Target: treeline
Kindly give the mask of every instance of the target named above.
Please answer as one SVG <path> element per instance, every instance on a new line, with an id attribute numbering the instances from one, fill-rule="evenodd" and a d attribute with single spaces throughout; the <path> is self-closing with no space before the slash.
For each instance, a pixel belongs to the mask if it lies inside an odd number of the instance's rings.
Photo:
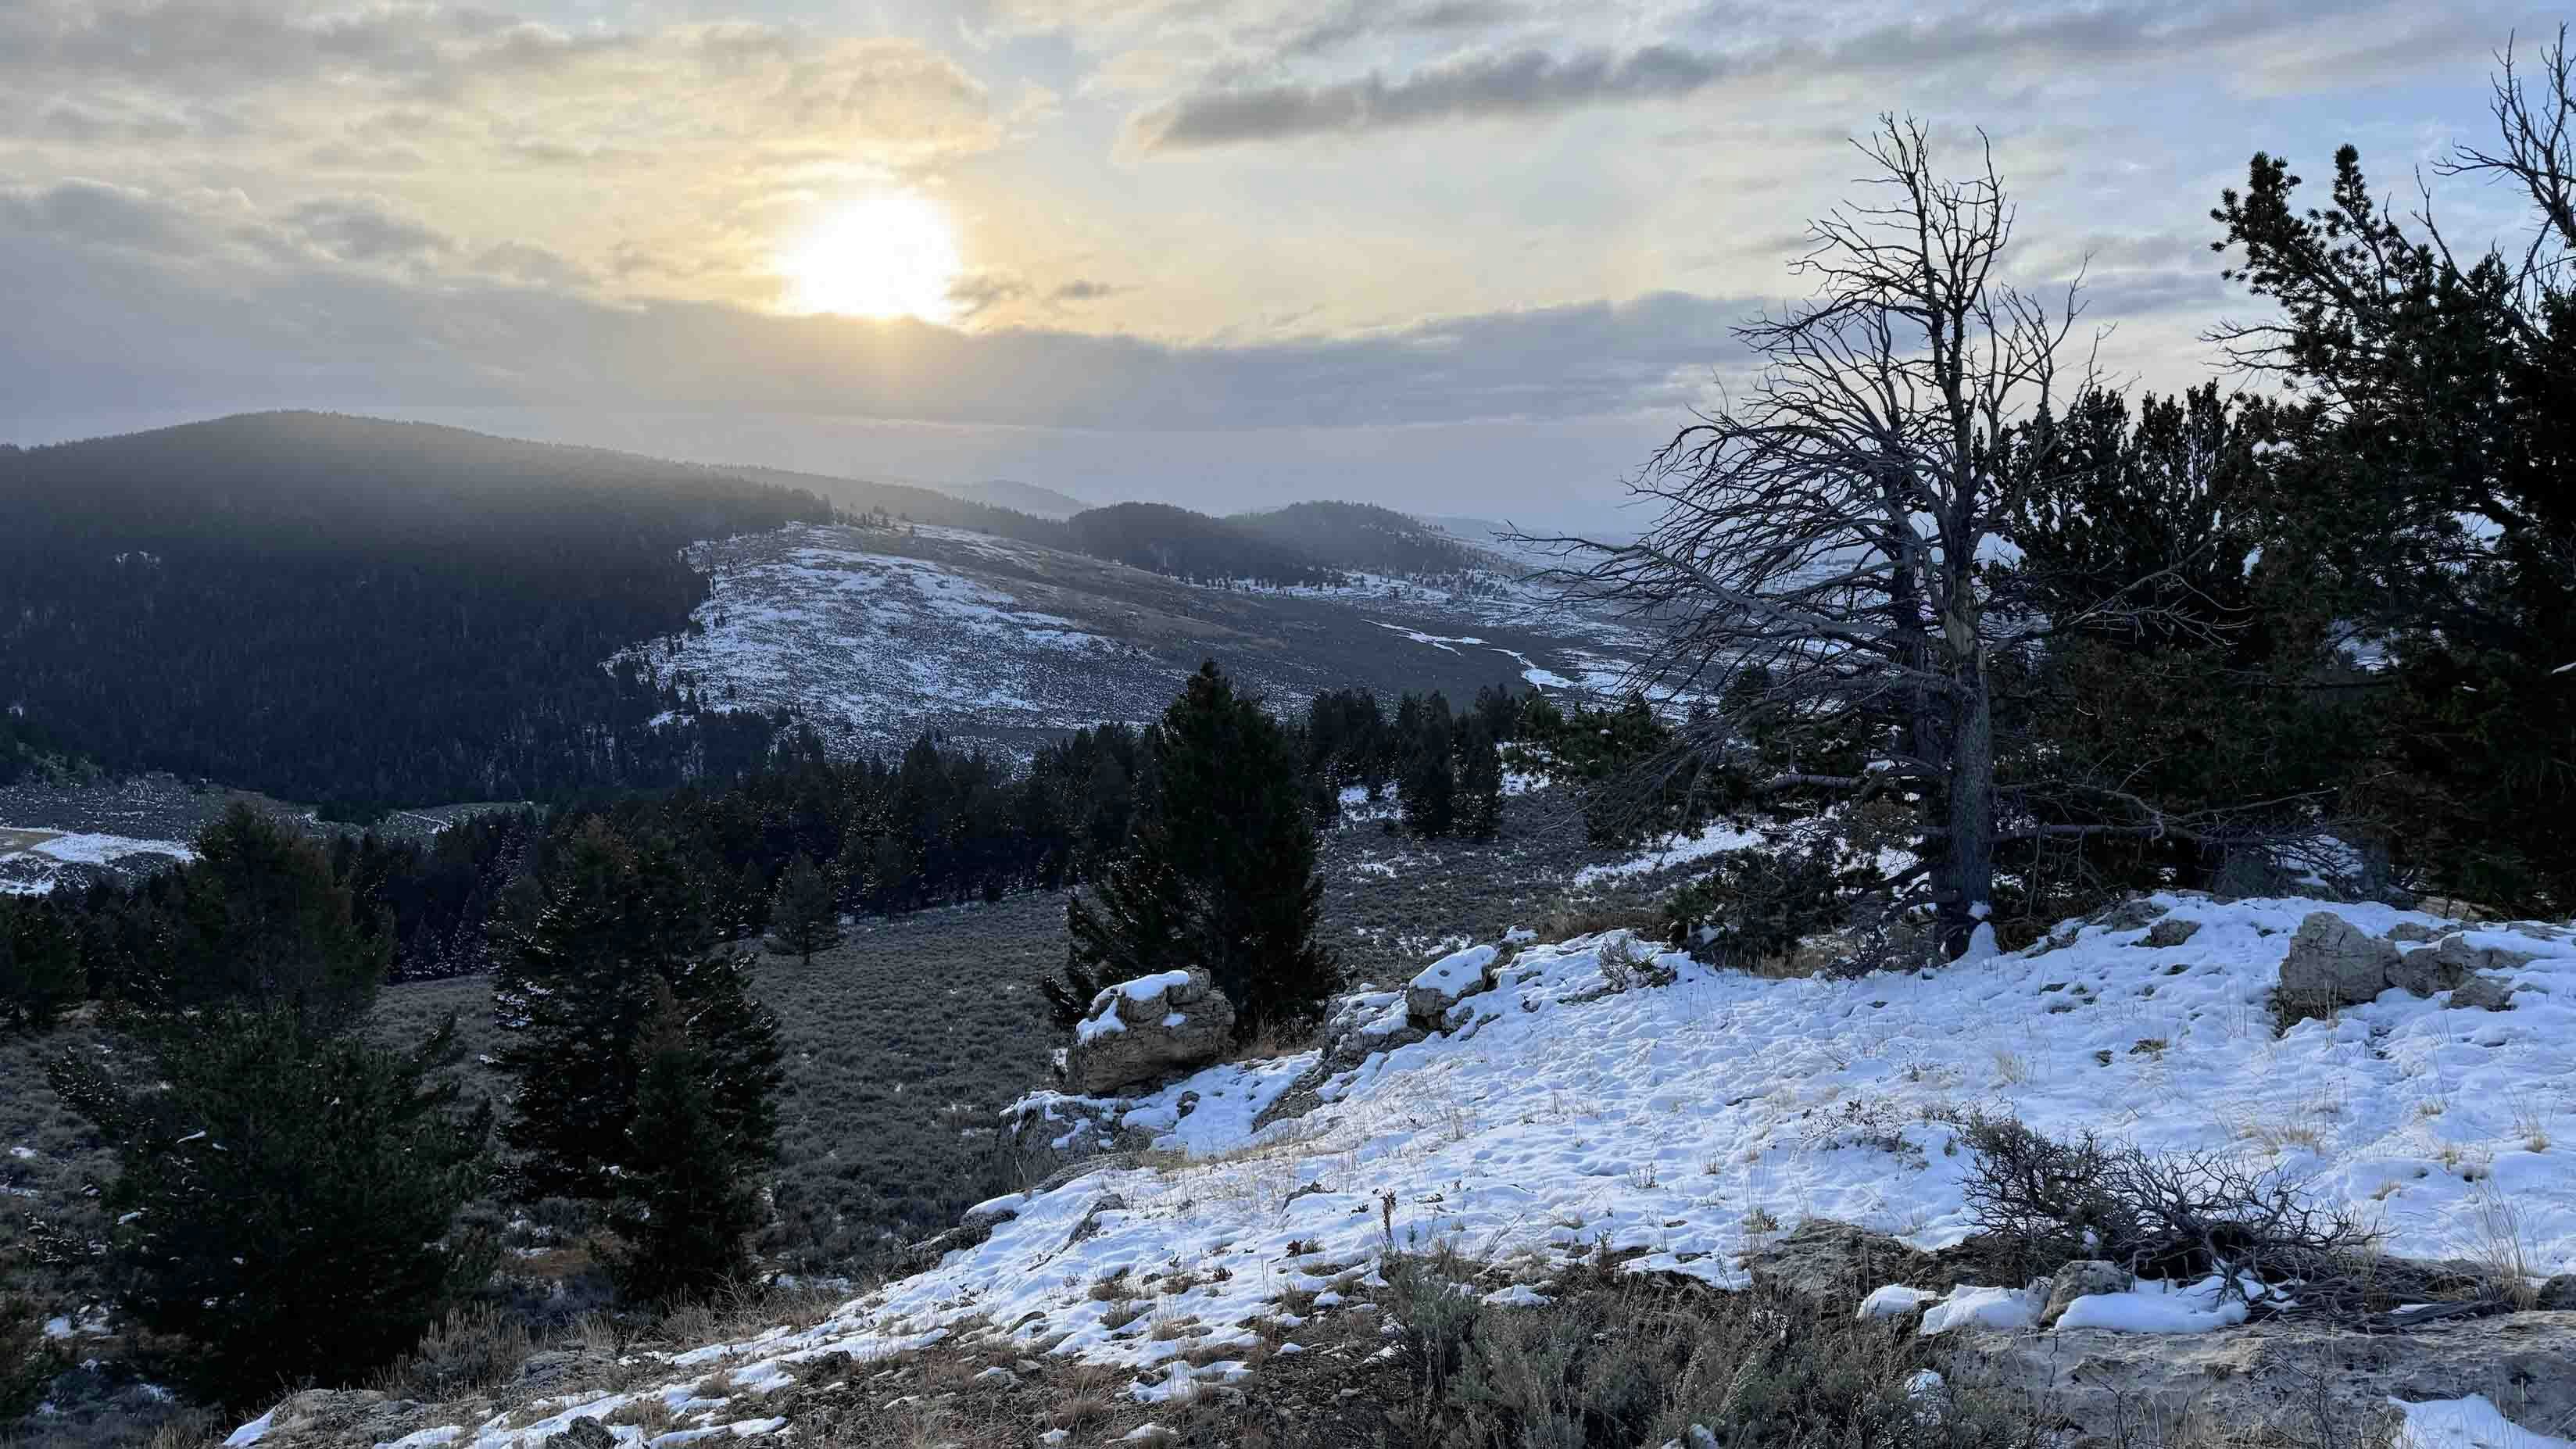
<path id="1" fill-rule="evenodd" d="M 11 719 L 0 768 L 23 770 L 31 736 L 115 770 L 161 769 L 317 803 L 336 818 L 365 818 L 391 805 L 553 797 L 570 791 L 724 778 L 763 761 L 785 726 L 780 718 L 703 712 L 635 666 L 606 671 L 600 663 L 633 642 L 682 631 L 709 586 L 678 557 L 689 541 L 830 517 L 822 500 L 706 470 L 593 451 L 513 442 L 449 429 L 310 414 L 263 414 L 0 455 L 0 669 Z"/>
<path id="2" fill-rule="evenodd" d="M 892 914 L 1071 886 L 1127 847 L 1139 807 L 1160 785 L 1144 729 L 1113 723 L 1076 731 L 1041 748 L 1025 766 L 923 737 L 897 758 L 832 759 L 809 730 L 794 733 L 770 759 L 723 783 L 582 800 L 549 810 L 496 810 L 469 815 L 424 841 L 339 832 L 318 847 L 358 906 L 353 930 L 384 947 L 391 980 L 435 979 L 493 971 L 503 959 L 492 930 L 594 825 L 663 853 L 728 936 L 780 935 L 782 898 L 799 902 L 803 923 L 841 914 Z M 1391 713 L 1366 690 L 1327 691 L 1281 725 L 1288 755 L 1286 784 L 1317 825 L 1339 818 L 1342 790 L 1358 787 L 1374 798 L 1400 783 L 1404 826 L 1419 833 L 1489 836 L 1499 827 L 1502 772 L 1498 746 L 1515 738 L 1536 695 L 1492 686 L 1455 714 L 1443 695 L 1406 695 Z M 0 908 L 72 954 L 67 964 L 46 953 L 25 987 L 43 1015 L 84 997 L 130 1001 L 151 994 L 207 866 L 186 864 L 130 882 L 105 881 Z M 0 957 L 0 997 L 17 998 L 10 966 Z M 793 891 L 789 879 L 801 863 L 817 884 Z"/>

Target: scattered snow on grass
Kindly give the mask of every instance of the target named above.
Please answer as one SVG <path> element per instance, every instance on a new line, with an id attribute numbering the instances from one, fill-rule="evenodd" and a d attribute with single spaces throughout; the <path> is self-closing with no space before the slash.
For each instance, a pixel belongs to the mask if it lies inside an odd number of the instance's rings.
<path id="1" fill-rule="evenodd" d="M 1579 887 L 1604 879 L 1644 874 L 1727 851 L 1763 845 L 1766 838 L 1759 832 L 1742 830 L 1724 822 L 1716 822 L 1691 835 L 1615 863 L 1583 867 L 1574 877 L 1574 884 Z"/>

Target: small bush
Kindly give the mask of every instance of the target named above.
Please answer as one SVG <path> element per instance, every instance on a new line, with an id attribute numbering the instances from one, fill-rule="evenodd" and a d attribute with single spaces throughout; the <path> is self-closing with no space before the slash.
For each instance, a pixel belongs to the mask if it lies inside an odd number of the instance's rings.
<path id="1" fill-rule="evenodd" d="M 2333 1296 L 2330 1285 L 2350 1279 L 2373 1234 L 2347 1216 L 2316 1206 L 2286 1175 L 2212 1153 L 2152 1154 L 2131 1145 L 2104 1142 L 2089 1133 L 2067 1142 L 2045 1137 L 2012 1118 L 1971 1117 L 1962 1134 L 1977 1156 L 1965 1192 L 1979 1228 L 2044 1272 L 2077 1257 L 2107 1259 L 2143 1276 L 2174 1280 L 2225 1271 L 2249 1275 L 2264 1283 L 2303 1281 L 2302 1298 L 2322 1304 Z"/>
<path id="2" fill-rule="evenodd" d="M 0 1299 L 0 1425 L 7 1425 L 31 1413 L 44 1397 L 54 1378 L 67 1366 L 67 1356 L 43 1333 L 43 1312 L 34 1302 L 17 1298 Z"/>
<path id="3" fill-rule="evenodd" d="M 486 1305 L 451 1309 L 440 1323 L 433 1324 L 410 1354 L 384 1372 L 377 1387 L 396 1396 L 429 1402 L 499 1389 L 513 1382 L 534 1348 L 526 1322 L 514 1314 Z"/>
<path id="4" fill-rule="evenodd" d="M 1542 1308 L 1496 1308 L 1417 1257 L 1388 1265 L 1389 1299 L 1422 1385 L 1413 1442 L 1442 1449 L 1572 1449 L 1601 1444 L 1715 1443 L 1778 1449 L 2001 1449 L 2038 1443 L 2040 1422 L 2026 1408 L 1954 1383 L 1944 1390 L 1936 1412 L 1907 1390 L 1916 1373 L 1932 1365 L 1937 1346 L 1888 1321 L 1852 1318 L 1848 1306 L 1758 1291 L 1730 1292 L 1579 1268 Z"/>

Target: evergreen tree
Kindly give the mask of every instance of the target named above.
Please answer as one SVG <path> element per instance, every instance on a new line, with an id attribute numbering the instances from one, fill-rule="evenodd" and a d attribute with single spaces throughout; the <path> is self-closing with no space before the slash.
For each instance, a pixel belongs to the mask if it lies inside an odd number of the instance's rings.
<path id="1" fill-rule="evenodd" d="M 40 1032 L 51 1028 L 62 1011 L 81 1000 L 86 981 L 77 939 L 69 922 L 45 899 L 0 896 L 0 1026 Z"/>
<path id="2" fill-rule="evenodd" d="M 1400 804 L 1406 829 L 1419 836 L 1448 835 L 1457 824 L 1457 778 L 1452 753 L 1453 724 L 1445 697 L 1435 692 L 1419 709 L 1402 781 Z"/>
<path id="3" fill-rule="evenodd" d="M 775 1020 L 750 997 L 740 964 L 712 938 L 697 890 L 664 844 L 633 844 L 595 820 L 571 837 L 540 887 L 538 903 L 504 928 L 508 948 L 494 987 L 496 1022 L 506 1036 L 495 1063 L 516 1081 L 502 1139 L 518 1152 L 521 1193 L 604 1199 L 612 1194 L 610 1167 L 622 1161 L 636 1096 L 637 1048 L 652 1006 L 654 982 L 666 982 L 690 1011 L 695 1041 L 733 1077 L 718 1093 L 717 1110 L 729 1134 L 766 1154 L 774 1137 L 773 1095 L 780 1077 Z"/>
<path id="4" fill-rule="evenodd" d="M 163 1004 L 181 1009 L 235 1001 L 258 1005 L 298 1005 L 321 1027 L 353 1020 L 365 1010 L 386 973 L 394 945 L 389 935 L 363 931 L 351 890 L 336 877 L 323 850 L 282 821 L 238 802 L 201 833 L 196 843 L 197 861 L 184 872 L 175 956 L 152 990 Z"/>
<path id="5" fill-rule="evenodd" d="M 659 1303 L 709 1293 L 749 1270 L 745 1241 L 761 1222 L 757 1194 L 743 1173 L 746 1164 L 766 1156 L 766 1149 L 741 1139 L 717 1104 L 716 1066 L 693 1040 L 689 1018 L 667 983 L 653 983 L 654 1007 L 638 1047 L 638 1084 L 611 1222 L 626 1246 L 612 1265 L 621 1291 L 631 1298 Z"/>
<path id="6" fill-rule="evenodd" d="M 782 875 L 771 904 L 768 948 L 776 954 L 799 956 L 803 964 L 810 964 L 813 954 L 836 946 L 841 941 L 837 894 L 831 883 L 810 857 L 799 853 Z"/>
<path id="7" fill-rule="evenodd" d="M 1498 832 L 1501 820 L 1503 772 L 1501 756 L 1486 715 L 1483 711 L 1466 719 L 1462 730 L 1457 771 L 1457 827 L 1461 833 L 1478 840 L 1490 839 Z"/>
<path id="8" fill-rule="evenodd" d="M 1101 874 L 1090 897 L 1070 901 L 1067 921 L 1073 937 L 1066 986 L 1049 985 L 1057 1010 L 1088 1005 L 1089 991 L 1100 984 L 1179 967 L 1204 966 L 1237 1008 L 1237 1035 L 1248 1038 L 1268 1026 L 1318 1015 L 1336 981 L 1335 963 L 1314 938 L 1321 899 L 1314 828 L 1303 805 L 1300 763 L 1285 731 L 1251 699 L 1242 698 L 1211 661 L 1198 670 L 1146 739 L 1157 790 L 1137 807 L 1128 852 Z"/>
<path id="9" fill-rule="evenodd" d="M 117 1221 L 110 1252 L 121 1310 L 152 1333 L 179 1341 L 166 1369 L 210 1401 L 239 1405 L 304 1383 L 350 1384 L 409 1350 L 425 1328 L 488 1275 L 493 1260 L 479 1241 L 453 1239 L 455 1213 L 482 1187 L 488 1107 L 460 1115 L 454 1081 L 432 1083 L 431 1074 L 460 1056 L 452 1019 L 416 1050 L 400 1054 L 331 1032 L 293 1006 L 212 1008 L 151 1027 L 152 1069 L 144 1081 L 120 1086 L 94 1054 L 66 1053 L 49 1069 L 50 1082 L 67 1107 L 94 1124 L 118 1155 L 119 1174 L 101 1197 Z"/>

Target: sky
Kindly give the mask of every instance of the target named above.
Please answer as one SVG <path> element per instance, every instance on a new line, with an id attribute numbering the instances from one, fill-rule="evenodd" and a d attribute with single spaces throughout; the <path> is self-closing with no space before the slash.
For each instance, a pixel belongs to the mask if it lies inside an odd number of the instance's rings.
<path id="1" fill-rule="evenodd" d="M 4 0 L 0 42 L 0 440 L 34 444 L 257 408 L 315 406 L 676 456 L 932 483 L 1007 476 L 1102 501 L 1143 497 L 1221 511 L 1337 496 L 1425 512 L 1554 522 L 1599 516 L 1647 454 L 1746 365 L 1731 324 L 1796 296 L 1805 223 L 1856 192 L 1853 138 L 1890 110 L 1930 122 L 1940 156 L 1970 166 L 1983 133 L 2019 206 L 2014 279 L 2060 286 L 2082 268 L 2113 376 L 2163 390 L 2212 376 L 2211 324 L 2262 310 L 2222 280 L 2208 211 L 2260 148 L 2321 179 L 2339 142 L 2412 203 L 2416 173 L 2457 140 L 2483 137 L 2496 50 L 2558 21 L 2529 6 L 2348 0 L 1579 3 L 1552 0 L 526 0 L 356 5 L 283 0 Z M 2432 178 L 2443 220 L 2475 233 L 2502 199 Z"/>

